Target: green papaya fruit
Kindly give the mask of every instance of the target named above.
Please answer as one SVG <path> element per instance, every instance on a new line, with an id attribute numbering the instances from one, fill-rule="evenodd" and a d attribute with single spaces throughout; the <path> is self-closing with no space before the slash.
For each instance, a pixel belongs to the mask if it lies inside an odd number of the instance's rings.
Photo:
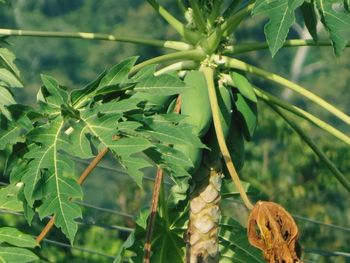
<path id="1" fill-rule="evenodd" d="M 187 116 L 185 119 L 186 122 L 194 126 L 194 132 L 200 137 L 206 134 L 211 124 L 212 117 L 209 98 L 207 86 L 205 78 L 203 73 L 199 71 L 189 71 L 184 80 L 189 88 L 181 94 L 181 114 Z"/>

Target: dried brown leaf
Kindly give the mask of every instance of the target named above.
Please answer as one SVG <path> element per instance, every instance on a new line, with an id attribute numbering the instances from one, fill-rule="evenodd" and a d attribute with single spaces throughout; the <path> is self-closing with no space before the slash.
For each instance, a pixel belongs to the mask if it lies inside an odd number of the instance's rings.
<path id="1" fill-rule="evenodd" d="M 296 244 L 299 234 L 297 226 L 294 220 L 288 212 L 281 206 L 272 202 L 258 201 L 251 212 L 248 221 L 248 238 L 250 243 L 254 246 L 262 250 L 266 261 L 270 263 L 302 263 L 296 250 Z"/>

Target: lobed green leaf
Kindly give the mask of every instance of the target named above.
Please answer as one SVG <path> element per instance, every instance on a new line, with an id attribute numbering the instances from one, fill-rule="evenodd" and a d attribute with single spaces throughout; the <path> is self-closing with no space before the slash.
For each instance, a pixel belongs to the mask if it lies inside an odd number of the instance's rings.
<path id="1" fill-rule="evenodd" d="M 253 15 L 265 15 L 269 17 L 269 22 L 265 26 L 265 34 L 268 46 L 273 57 L 277 52 L 283 45 L 285 41 L 288 34 L 290 28 L 295 21 L 295 9 L 299 7 L 305 0 L 283 0 L 275 1 L 257 0 L 254 7 L 253 11 Z"/>

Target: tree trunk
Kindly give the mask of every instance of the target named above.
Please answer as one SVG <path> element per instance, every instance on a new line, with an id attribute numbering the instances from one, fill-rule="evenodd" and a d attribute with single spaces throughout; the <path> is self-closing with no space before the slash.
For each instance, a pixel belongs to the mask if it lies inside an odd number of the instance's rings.
<path id="1" fill-rule="evenodd" d="M 218 225 L 220 217 L 219 203 L 221 198 L 220 192 L 222 177 L 222 167 L 220 161 L 217 161 L 215 165 L 210 166 L 202 165 L 194 176 L 194 182 L 195 186 L 192 195 L 191 193 L 190 210 L 190 219 L 188 229 L 187 263 L 212 263 L 220 261 L 219 260 Z"/>

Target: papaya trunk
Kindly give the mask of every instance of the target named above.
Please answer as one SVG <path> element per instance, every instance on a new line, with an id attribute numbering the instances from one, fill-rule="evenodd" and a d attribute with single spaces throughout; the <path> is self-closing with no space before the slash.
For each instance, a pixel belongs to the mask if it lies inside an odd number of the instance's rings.
<path id="1" fill-rule="evenodd" d="M 190 201 L 190 219 L 188 229 L 187 263 L 210 263 L 219 262 L 218 224 L 220 217 L 220 212 L 219 203 L 221 198 L 220 193 L 222 174 L 221 164 L 219 160 L 216 165 L 210 166 L 202 165 L 194 176 L 194 182 L 195 186 Z"/>

